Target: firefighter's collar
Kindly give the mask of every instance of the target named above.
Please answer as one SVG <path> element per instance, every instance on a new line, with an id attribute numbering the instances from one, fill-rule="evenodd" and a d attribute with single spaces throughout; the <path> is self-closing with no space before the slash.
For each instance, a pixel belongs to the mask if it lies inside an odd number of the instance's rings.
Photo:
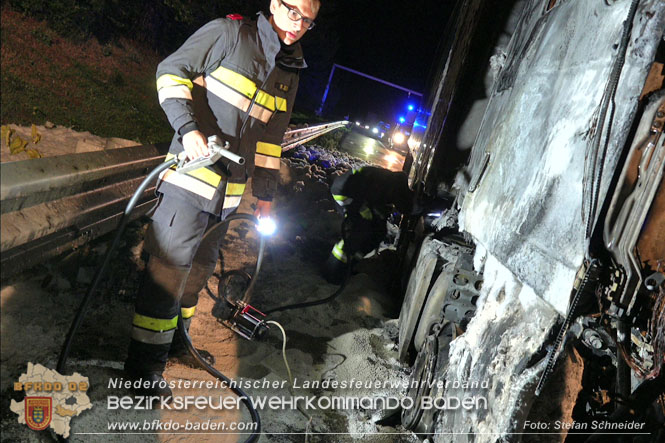
<path id="1" fill-rule="evenodd" d="M 274 60 L 286 67 L 298 69 L 303 69 L 307 67 L 300 42 L 297 42 L 292 45 L 284 45 L 279 38 L 277 33 L 273 28 L 268 19 L 263 12 L 259 12 L 258 15 L 257 25 L 260 39 L 264 46 L 264 50 L 267 60 L 271 61 Z"/>

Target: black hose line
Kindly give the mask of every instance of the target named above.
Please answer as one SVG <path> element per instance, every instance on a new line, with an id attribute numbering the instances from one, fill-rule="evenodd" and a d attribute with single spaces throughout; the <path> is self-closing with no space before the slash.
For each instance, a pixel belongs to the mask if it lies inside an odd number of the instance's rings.
<path id="1" fill-rule="evenodd" d="M 223 220 L 217 223 L 210 228 L 205 234 L 202 238 L 201 243 L 203 243 L 204 239 L 214 231 L 220 227 L 232 221 L 237 220 L 244 220 L 249 221 L 258 226 L 258 219 L 253 215 L 245 213 L 235 213 L 237 214 L 232 214 L 227 217 Z"/>
<path id="2" fill-rule="evenodd" d="M 230 379 L 212 366 L 201 356 L 194 346 L 184 325 L 181 312 L 178 313 L 178 328 L 180 335 L 188 350 L 195 359 L 209 374 L 218 379 L 225 382 L 229 389 L 240 398 L 247 408 L 256 427 L 248 438 L 244 443 L 250 443 L 258 441 L 261 433 L 261 422 L 260 417 L 253 404 L 250 397 Z"/>
<path id="3" fill-rule="evenodd" d="M 333 300 L 339 296 L 343 291 L 348 281 L 351 274 L 353 262 L 350 261 L 344 278 L 338 289 L 334 293 L 327 297 L 322 299 L 313 301 L 286 305 L 270 309 L 264 312 L 267 315 L 276 312 L 284 311 L 288 310 L 306 308 L 318 305 L 327 303 Z"/>
<path id="4" fill-rule="evenodd" d="M 265 237 L 260 234 L 260 240 L 258 256 L 253 276 L 250 277 L 250 283 L 245 292 L 242 299 L 243 302 L 248 303 L 258 275 L 261 267 L 265 246 Z M 250 214 L 242 213 L 238 213 L 236 214 L 232 214 L 216 224 L 206 232 L 201 241 L 203 243 L 204 239 L 218 228 L 235 220 L 246 220 L 258 225 L 259 221 L 256 217 Z"/>
<path id="5" fill-rule="evenodd" d="M 98 268 L 91 284 L 81 302 L 74 320 L 71 325 L 60 353 L 56 370 L 62 374 L 65 368 L 71 346 L 73 339 L 77 332 L 83 319 L 85 312 L 99 284 L 104 276 L 113 254 L 118 245 L 128 223 L 130 214 L 134 209 L 139 199 L 145 190 L 159 173 L 177 163 L 178 158 L 176 157 L 161 164 L 151 171 L 139 186 L 129 201 L 120 221 L 114 238 L 104 258 L 103 262 Z"/>
<path id="6" fill-rule="evenodd" d="M 221 282 L 226 278 L 229 278 L 233 276 L 238 276 L 242 278 L 247 282 L 251 281 L 252 277 L 250 274 L 243 270 L 236 269 L 222 273 L 221 275 L 214 274 L 220 281 L 219 286 L 221 286 Z M 231 300 L 224 294 L 218 294 L 218 296 L 214 295 L 207 283 L 205 288 L 208 294 L 212 299 L 216 301 L 220 301 L 221 297 L 227 300 L 229 303 L 233 303 L 233 300 Z"/>

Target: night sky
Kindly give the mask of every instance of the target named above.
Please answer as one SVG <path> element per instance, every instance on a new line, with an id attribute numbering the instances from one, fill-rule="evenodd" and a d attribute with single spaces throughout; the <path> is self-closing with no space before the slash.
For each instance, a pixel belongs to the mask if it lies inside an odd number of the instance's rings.
<path id="1" fill-rule="evenodd" d="M 451 0 L 382 1 L 348 0 L 324 1 L 315 29 L 304 38 L 305 55 L 311 68 L 309 73 L 326 83 L 332 63 L 336 63 L 425 94 L 428 78 L 446 22 L 455 2 Z M 324 111 L 324 116 L 335 118 L 348 115 L 352 120 L 378 119 L 388 122 L 394 121 L 402 114 L 407 102 L 418 104 L 420 99 L 414 95 L 409 99 L 406 93 L 338 69 L 335 73 Z"/>
<path id="2" fill-rule="evenodd" d="M 424 94 L 448 18 L 457 0 L 372 1 L 368 0 L 321 0 L 322 4 L 315 28 L 304 36 L 302 42 L 309 67 L 301 75 L 296 110 L 306 115 L 318 109 L 332 66 L 336 63 Z M 268 11 L 269 0 L 163 0 L 151 2 L 115 1 L 81 2 L 77 0 L 16 0 L 11 2 L 17 9 L 40 20 L 46 20 L 55 31 L 74 40 L 96 37 L 103 45 L 130 36 L 151 47 L 164 57 L 176 50 L 192 33 L 209 21 L 235 12 L 254 18 L 258 10 Z M 408 103 L 419 105 L 418 96 L 407 100 L 406 93 L 337 69 L 327 100 L 323 116 L 327 121 L 346 117 L 373 125 L 380 120 L 390 123 L 402 115 Z"/>

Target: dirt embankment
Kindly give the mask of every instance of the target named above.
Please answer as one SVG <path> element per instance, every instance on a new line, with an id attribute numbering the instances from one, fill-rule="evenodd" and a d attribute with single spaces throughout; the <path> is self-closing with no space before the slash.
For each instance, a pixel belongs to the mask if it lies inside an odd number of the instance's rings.
<path id="1" fill-rule="evenodd" d="M 136 141 L 119 138 L 105 138 L 93 135 L 89 132 L 79 132 L 63 126 L 57 126 L 47 121 L 45 125 L 36 125 L 29 127 L 12 124 L 2 125 L 3 135 L 0 145 L 0 163 L 31 159 L 30 151 L 36 151 L 39 157 L 49 157 L 67 154 L 95 151 L 133 146 L 137 145 Z"/>
<path id="2" fill-rule="evenodd" d="M 43 125 L 50 121 L 57 125 L 80 130 L 84 128 L 99 136 L 124 138 L 149 143 L 169 141 L 172 131 L 158 103 L 155 81 L 156 66 L 162 57 L 139 42 L 127 39 L 105 44 L 93 38 L 78 42 L 62 37 L 49 28 L 47 24 L 15 12 L 3 1 L 0 25 L 2 43 L 0 50 L 2 65 L 0 72 L 2 92 L 0 114 L 2 124 L 16 123 L 24 126 Z"/>

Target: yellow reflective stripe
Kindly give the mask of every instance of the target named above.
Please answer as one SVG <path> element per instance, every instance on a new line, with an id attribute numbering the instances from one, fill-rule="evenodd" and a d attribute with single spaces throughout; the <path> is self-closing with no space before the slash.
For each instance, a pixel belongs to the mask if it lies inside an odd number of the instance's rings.
<path id="1" fill-rule="evenodd" d="M 242 183 L 227 183 L 226 188 L 225 194 L 228 196 L 242 196 L 244 192 L 246 184 Z"/>
<path id="2" fill-rule="evenodd" d="M 244 112 L 248 111 L 251 100 L 229 87 L 221 83 L 214 78 L 211 78 L 206 81 L 206 86 L 209 91 L 221 99 Z M 255 104 L 250 111 L 250 115 L 264 123 L 268 123 L 274 112 L 261 106 Z"/>
<path id="3" fill-rule="evenodd" d="M 133 325 L 141 328 L 146 329 L 153 331 L 160 332 L 168 331 L 177 328 L 177 315 L 171 319 L 162 319 L 154 318 L 135 313 L 133 320 Z"/>
<path id="4" fill-rule="evenodd" d="M 287 110 L 287 100 L 283 98 L 276 96 L 275 97 L 275 101 L 276 109 L 279 111 L 286 112 Z"/>
<path id="5" fill-rule="evenodd" d="M 157 86 L 157 90 L 167 87 L 175 86 L 180 85 L 185 85 L 189 90 L 193 89 L 193 85 L 192 81 L 186 78 L 179 77 L 175 75 L 169 74 L 164 74 L 159 77 L 156 82 Z"/>
<path id="6" fill-rule="evenodd" d="M 184 319 L 188 319 L 194 316 L 196 308 L 196 306 L 194 306 L 189 308 L 181 307 L 181 312 L 183 320 Z"/>
<path id="7" fill-rule="evenodd" d="M 251 100 L 240 93 L 225 85 L 215 78 L 209 77 L 205 81 L 207 90 L 226 102 L 245 112 L 246 112 L 249 107 Z"/>
<path id="8" fill-rule="evenodd" d="M 229 209 L 238 207 L 240 205 L 241 201 L 246 185 L 245 183 L 227 183 L 226 187 L 224 200 L 223 205 L 223 209 Z"/>
<path id="9" fill-rule="evenodd" d="M 334 195 L 333 193 L 333 196 L 334 200 L 339 201 L 343 201 L 347 199 L 348 197 L 341 195 Z"/>
<path id="10" fill-rule="evenodd" d="M 342 239 L 341 241 L 336 244 L 333 248 L 332 252 L 333 256 L 344 263 L 346 263 L 347 259 L 345 254 L 343 250 L 344 242 Z"/>
<path id="11" fill-rule="evenodd" d="M 192 100 L 192 95 L 190 90 L 187 86 L 183 85 L 176 85 L 178 86 L 165 87 L 159 90 L 158 93 L 159 103 L 162 104 L 165 100 L 170 99 L 183 99 Z"/>
<path id="12" fill-rule="evenodd" d="M 196 178 L 212 186 L 217 187 L 221 181 L 222 177 L 209 169 L 202 167 L 186 173 L 186 174 Z"/>
<path id="13" fill-rule="evenodd" d="M 206 167 L 202 167 L 195 170 L 184 173 L 204 182 L 212 186 L 217 187 L 223 178 L 218 174 L 211 170 Z M 164 161 L 168 161 L 175 157 L 172 153 L 168 153 Z M 175 170 L 175 165 L 170 168 Z"/>
<path id="14" fill-rule="evenodd" d="M 372 220 L 372 213 L 370 209 L 366 207 L 365 208 L 359 211 L 359 212 L 362 217 L 363 218 L 367 220 Z"/>
<path id="15" fill-rule="evenodd" d="M 274 169 L 279 170 L 281 165 L 279 158 L 262 155 L 257 153 L 255 156 L 255 166 L 261 167 L 269 169 Z"/>
<path id="16" fill-rule="evenodd" d="M 240 205 L 242 197 L 240 196 L 226 195 L 223 204 L 223 209 L 227 209 L 234 208 L 238 207 Z"/>
<path id="17" fill-rule="evenodd" d="M 230 87 L 236 91 L 251 99 L 256 92 L 257 88 L 256 83 L 244 76 L 227 68 L 221 66 L 214 71 L 209 75 Z M 287 108 L 287 101 L 283 98 L 273 96 L 260 89 L 254 102 L 272 111 L 278 110 L 286 112 Z"/>
<path id="18" fill-rule="evenodd" d="M 170 169 L 161 174 L 161 179 L 164 181 L 199 195 L 209 200 L 212 200 L 216 191 L 216 187 L 211 186 L 186 174 L 180 174 Z"/>
<path id="19" fill-rule="evenodd" d="M 275 97 L 274 97 L 262 90 L 259 90 L 255 103 L 260 105 L 270 110 L 271 111 L 275 111 Z"/>
<path id="20" fill-rule="evenodd" d="M 246 113 L 249 108 L 253 95 L 257 88 L 252 81 L 241 75 L 233 72 L 225 68 L 220 67 L 205 79 L 206 88 L 216 96 Z M 251 116 L 267 124 L 274 112 L 275 108 L 275 98 L 264 91 L 259 91 L 255 103 L 250 112 Z"/>
<path id="21" fill-rule="evenodd" d="M 251 80 L 244 76 L 221 66 L 210 74 L 212 77 L 227 85 L 251 99 L 253 96 L 257 88 L 255 83 Z"/>
<path id="22" fill-rule="evenodd" d="M 273 144 L 264 142 L 257 142 L 256 153 L 262 154 L 274 157 L 281 157 L 282 149 L 280 145 Z"/>
<path id="23" fill-rule="evenodd" d="M 257 91 L 256 83 L 243 75 L 221 66 L 209 75 L 238 92 L 251 99 Z M 273 96 L 262 90 L 259 90 L 256 97 L 255 103 L 260 105 L 271 111 L 277 109 L 281 111 L 287 111 L 286 100 L 282 98 Z"/>

